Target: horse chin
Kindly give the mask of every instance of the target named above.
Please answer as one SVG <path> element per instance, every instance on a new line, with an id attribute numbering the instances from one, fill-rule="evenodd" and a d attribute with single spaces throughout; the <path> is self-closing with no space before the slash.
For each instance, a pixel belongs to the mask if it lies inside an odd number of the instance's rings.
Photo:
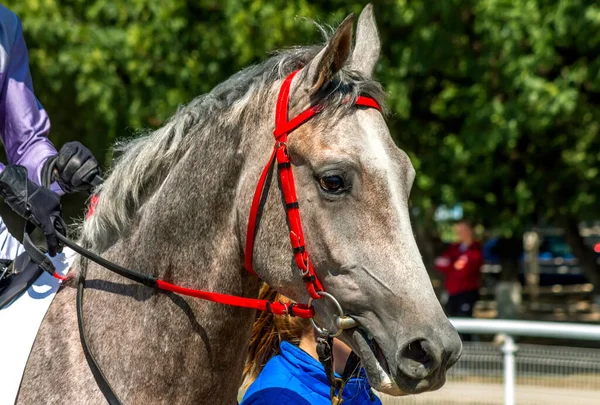
<path id="1" fill-rule="evenodd" d="M 352 335 L 352 339 L 357 348 L 357 352 L 361 360 L 362 365 L 366 372 L 369 382 L 374 389 L 383 393 L 394 396 L 409 395 L 401 389 L 390 375 L 389 366 L 383 352 L 375 340 L 368 337 L 366 332 L 361 328 L 356 328 Z"/>

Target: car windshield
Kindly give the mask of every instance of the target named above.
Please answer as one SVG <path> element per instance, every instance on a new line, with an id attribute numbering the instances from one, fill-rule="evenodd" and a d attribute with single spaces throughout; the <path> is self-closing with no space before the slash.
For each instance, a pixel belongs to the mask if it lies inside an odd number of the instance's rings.
<path id="1" fill-rule="evenodd" d="M 563 237 L 556 235 L 546 236 L 544 237 L 539 250 L 540 254 L 549 254 L 553 257 L 572 257 L 573 255 L 570 247 Z"/>

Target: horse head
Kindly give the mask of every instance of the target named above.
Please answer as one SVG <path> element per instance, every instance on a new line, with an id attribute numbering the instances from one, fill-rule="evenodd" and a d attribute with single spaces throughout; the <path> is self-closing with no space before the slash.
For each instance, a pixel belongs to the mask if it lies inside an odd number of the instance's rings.
<path id="1" fill-rule="evenodd" d="M 287 150 L 291 160 L 306 243 L 312 265 L 325 290 L 335 298 L 357 326 L 343 331 L 340 338 L 360 356 L 371 383 L 377 390 L 394 395 L 411 394 L 439 388 L 444 384 L 446 371 L 458 360 L 462 348 L 459 336 L 445 315 L 435 295 L 412 232 L 409 213 L 409 198 L 415 171 L 407 154 L 395 145 L 383 115 L 379 110 L 353 106 L 350 101 L 360 95 L 382 99 L 382 92 L 372 76 L 380 51 L 380 41 L 370 4 L 359 16 L 356 40 L 353 48 L 353 15 L 347 17 L 320 51 L 300 69 L 290 84 L 289 113 L 292 117 L 316 104 L 323 105 L 322 113 L 294 130 L 287 141 Z M 257 232 L 253 266 L 264 281 L 298 302 L 306 302 L 309 298 L 290 254 L 288 230 L 277 182 L 273 180 Z M 330 299 L 314 300 L 316 322 L 330 330 L 336 330 L 337 308 Z M 247 176 L 241 183 L 244 204 L 239 207 L 239 218 L 247 218 L 251 194 L 256 184 L 255 177 Z M 276 92 L 282 84 L 278 80 L 271 89 Z M 246 224 L 240 221 L 241 234 Z M 265 155 L 265 149 L 255 154 Z"/>

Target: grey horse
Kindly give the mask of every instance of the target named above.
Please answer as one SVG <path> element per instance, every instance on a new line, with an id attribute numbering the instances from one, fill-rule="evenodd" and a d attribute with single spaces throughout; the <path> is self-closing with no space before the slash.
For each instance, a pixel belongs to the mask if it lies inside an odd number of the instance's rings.
<path id="1" fill-rule="evenodd" d="M 353 15 L 345 19 L 324 46 L 301 47 L 279 52 L 261 64 L 245 69 L 181 109 L 162 128 L 119 147 L 121 153 L 100 191 L 94 214 L 83 223 L 80 243 L 110 260 L 179 285 L 255 298 L 261 282 L 242 267 L 248 213 L 258 177 L 272 150 L 276 97 L 284 77 L 301 68 L 291 84 L 290 117 L 318 102 L 326 107 L 323 112 L 292 133 L 288 141 L 307 244 L 319 280 L 360 326 L 344 331 L 340 338 L 358 353 L 374 388 L 387 394 L 402 395 L 437 389 L 444 384 L 446 371 L 460 358 L 461 341 L 436 299 L 411 230 L 408 202 L 415 172 L 407 155 L 393 143 L 382 112 L 356 107 L 347 101 L 364 94 L 383 103 L 383 89 L 371 78 L 381 48 L 371 6 L 366 6 L 358 20 L 355 46 L 352 42 Z M 73 271 L 88 265 L 83 312 L 90 345 L 106 377 L 124 404 L 235 404 L 255 311 L 164 293 L 128 281 L 100 267 L 80 260 Z M 81 350 L 76 318 L 73 282 L 62 287 L 47 313 L 28 362 L 17 404 L 105 404 Z M 276 180 L 271 181 L 254 248 L 254 269 L 266 283 L 298 302 L 307 302 L 308 296 L 291 256 L 285 213 Z M 315 300 L 316 322 L 329 326 L 338 312 L 325 299 Z M 341 187 L 331 190 L 331 179 Z"/>

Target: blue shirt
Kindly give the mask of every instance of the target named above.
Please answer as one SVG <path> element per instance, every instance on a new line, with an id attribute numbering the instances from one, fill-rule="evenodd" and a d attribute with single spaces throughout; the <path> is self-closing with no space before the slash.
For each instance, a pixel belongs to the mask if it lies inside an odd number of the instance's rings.
<path id="1" fill-rule="evenodd" d="M 329 396 L 330 388 L 323 366 L 315 359 L 301 349 L 285 341 L 280 344 L 280 353 L 269 360 L 257 378 L 247 390 L 240 405 L 331 405 L 331 401 Z M 372 392 L 363 370 L 361 370 L 360 376 L 349 380 L 343 393 L 344 405 L 381 405 L 381 401 Z"/>

